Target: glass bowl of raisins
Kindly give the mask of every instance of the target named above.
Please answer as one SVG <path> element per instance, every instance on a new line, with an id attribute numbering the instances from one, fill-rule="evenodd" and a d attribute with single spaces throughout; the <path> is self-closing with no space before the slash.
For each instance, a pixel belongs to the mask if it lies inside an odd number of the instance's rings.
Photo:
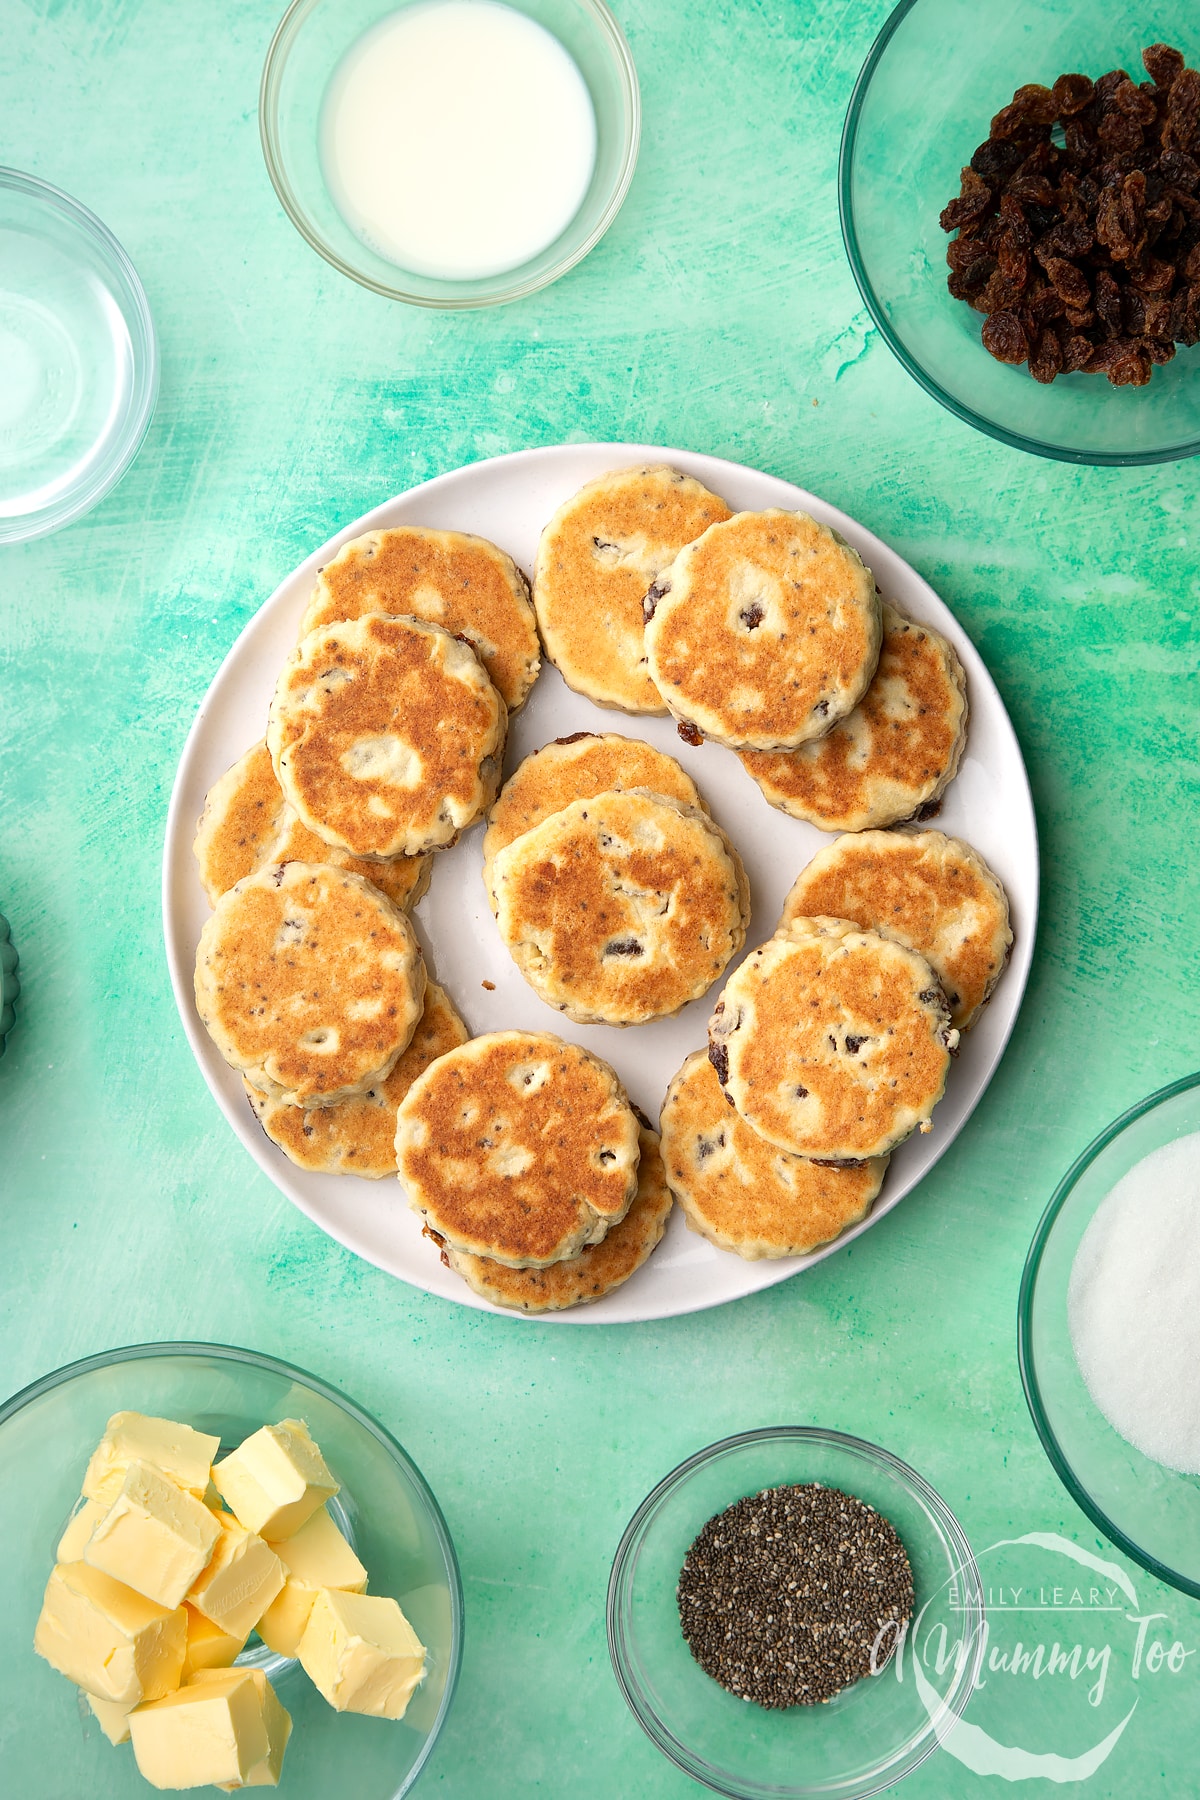
<path id="1" fill-rule="evenodd" d="M 964 421 L 1017 448 L 1078 463 L 1120 465 L 1172 460 L 1200 452 L 1200 71 L 1200 11 L 1193 0 L 1164 0 L 1139 18 L 1111 0 L 1012 0 L 1003 7 L 981 7 L 976 0 L 901 0 L 872 47 L 852 96 L 840 151 L 839 203 L 846 250 L 866 305 L 893 352 L 927 391 Z"/>

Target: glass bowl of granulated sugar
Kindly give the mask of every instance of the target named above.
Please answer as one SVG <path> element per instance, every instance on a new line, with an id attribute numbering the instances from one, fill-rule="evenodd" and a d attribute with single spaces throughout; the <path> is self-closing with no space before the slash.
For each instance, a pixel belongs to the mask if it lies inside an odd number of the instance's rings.
<path id="1" fill-rule="evenodd" d="M 1018 1338 L 1021 1371 L 1030 1412 L 1050 1461 L 1075 1501 L 1111 1541 L 1154 1576 L 1200 1598 L 1200 1073 L 1152 1094 L 1112 1123 L 1082 1154 L 1059 1185 L 1033 1238 L 1020 1292 Z"/>

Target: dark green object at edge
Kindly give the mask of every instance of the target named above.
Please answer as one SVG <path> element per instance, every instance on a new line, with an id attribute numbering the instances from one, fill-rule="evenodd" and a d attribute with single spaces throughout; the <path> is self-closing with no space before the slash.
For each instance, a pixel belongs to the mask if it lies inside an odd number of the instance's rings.
<path id="1" fill-rule="evenodd" d="M 0 913 L 0 1057 L 4 1054 L 8 1034 L 15 1021 L 14 1003 L 21 990 L 17 972 L 19 959 L 17 951 L 11 942 L 9 922 Z"/>

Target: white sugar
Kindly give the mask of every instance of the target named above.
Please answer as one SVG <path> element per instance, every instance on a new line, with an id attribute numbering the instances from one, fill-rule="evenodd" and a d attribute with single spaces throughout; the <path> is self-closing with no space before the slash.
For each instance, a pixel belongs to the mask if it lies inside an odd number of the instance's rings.
<path id="1" fill-rule="evenodd" d="M 1128 1171 L 1099 1206 L 1080 1243 L 1072 1268 L 1068 1293 L 1068 1321 L 1076 1359 L 1091 1396 L 1110 1424 L 1143 1454 L 1173 1470 L 1200 1474 L 1200 1136 L 1197 1132 L 1159 1148 Z"/>

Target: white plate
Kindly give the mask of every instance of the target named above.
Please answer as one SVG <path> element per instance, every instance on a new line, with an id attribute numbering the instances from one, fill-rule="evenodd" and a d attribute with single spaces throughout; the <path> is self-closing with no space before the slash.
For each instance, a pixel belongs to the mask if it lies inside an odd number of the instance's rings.
<path id="1" fill-rule="evenodd" d="M 779 479 L 712 457 L 648 446 L 584 444 L 533 449 L 461 468 L 402 494 L 346 527 L 288 577 L 245 628 L 209 688 L 183 752 L 172 795 L 164 853 L 164 930 L 172 982 L 185 1030 L 204 1077 L 235 1132 L 276 1186 L 326 1232 L 368 1260 L 422 1289 L 475 1308 L 493 1311 L 442 1264 L 396 1182 L 308 1174 L 298 1169 L 266 1138 L 247 1106 L 240 1079 L 225 1065 L 198 1020 L 192 994 L 195 950 L 208 910 L 192 857 L 193 831 L 208 788 L 264 730 L 268 705 L 319 567 L 348 539 L 368 530 L 408 523 L 473 532 L 499 543 L 531 571 L 541 529 L 560 503 L 607 468 L 666 461 L 699 478 L 736 509 L 799 508 L 840 531 L 872 569 L 886 598 L 952 639 L 967 673 L 971 711 L 966 754 L 936 824 L 975 845 L 1008 889 L 1015 935 L 1011 962 L 982 1018 L 965 1039 L 929 1136 L 914 1136 L 895 1153 L 880 1195 L 866 1220 L 808 1258 L 750 1262 L 720 1251 L 686 1229 L 677 1208 L 661 1247 L 632 1280 L 599 1303 L 546 1318 L 592 1324 L 654 1319 L 710 1307 L 773 1285 L 839 1249 L 897 1205 L 955 1140 L 989 1082 L 1015 1022 L 1031 961 L 1039 894 L 1035 816 L 1019 745 L 997 691 L 973 645 L 929 586 L 889 548 L 835 508 Z M 715 990 L 674 1018 L 633 1029 L 574 1025 L 540 1001 L 516 970 L 497 934 L 481 881 L 481 826 L 436 858 L 431 887 L 415 916 L 431 965 L 475 1033 L 504 1028 L 548 1029 L 586 1046 L 614 1065 L 635 1101 L 656 1120 L 667 1084 L 689 1052 L 703 1045 Z M 639 736 L 678 756 L 745 858 L 754 911 L 747 949 L 772 934 L 787 889 L 826 835 L 769 807 L 732 752 L 709 743 L 696 750 L 681 743 L 672 721 L 607 712 L 567 689 L 553 666 L 545 665 L 529 701 L 512 725 L 506 767 L 553 738 L 583 729 Z"/>

